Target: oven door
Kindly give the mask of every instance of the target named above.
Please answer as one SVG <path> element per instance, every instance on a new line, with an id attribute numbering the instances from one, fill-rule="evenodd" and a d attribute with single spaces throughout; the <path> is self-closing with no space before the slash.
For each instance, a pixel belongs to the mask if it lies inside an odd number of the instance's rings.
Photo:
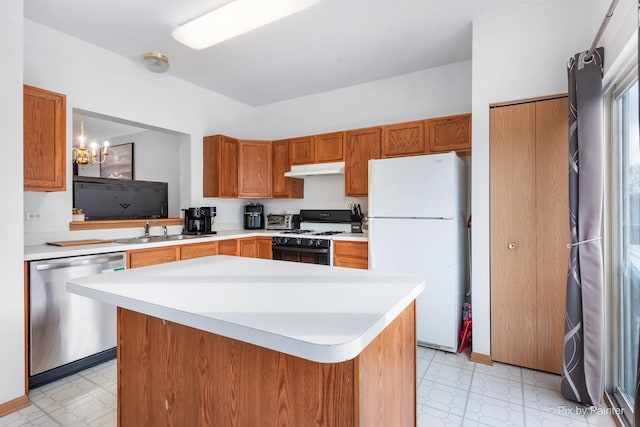
<path id="1" fill-rule="evenodd" d="M 300 247 L 282 246 L 272 245 L 272 258 L 275 260 L 280 260 L 315 264 L 326 265 L 330 265 L 330 248 L 314 248 Z"/>

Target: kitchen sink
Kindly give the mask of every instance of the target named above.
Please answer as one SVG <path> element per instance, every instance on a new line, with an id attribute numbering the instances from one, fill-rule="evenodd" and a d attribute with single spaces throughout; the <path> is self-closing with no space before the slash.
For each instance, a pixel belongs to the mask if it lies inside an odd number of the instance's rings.
<path id="1" fill-rule="evenodd" d="M 130 244 L 143 243 L 151 243 L 167 241 L 184 240 L 196 238 L 205 237 L 206 236 L 195 235 L 191 235 L 176 234 L 164 236 L 162 235 L 154 236 L 141 236 L 128 238 L 116 239 L 113 240 L 114 243 Z"/>

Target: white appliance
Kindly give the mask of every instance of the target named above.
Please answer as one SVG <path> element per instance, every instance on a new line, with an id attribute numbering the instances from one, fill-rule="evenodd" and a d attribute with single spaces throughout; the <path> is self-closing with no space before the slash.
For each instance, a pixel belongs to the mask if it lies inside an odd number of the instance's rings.
<path id="1" fill-rule="evenodd" d="M 457 353 L 467 265 L 466 258 L 466 172 L 464 162 L 453 152 L 446 154 L 426 155 L 369 161 L 369 195 L 368 202 L 369 246 L 369 268 L 379 272 L 414 274 L 426 278 L 426 288 L 417 300 L 417 339 L 419 344 Z"/>

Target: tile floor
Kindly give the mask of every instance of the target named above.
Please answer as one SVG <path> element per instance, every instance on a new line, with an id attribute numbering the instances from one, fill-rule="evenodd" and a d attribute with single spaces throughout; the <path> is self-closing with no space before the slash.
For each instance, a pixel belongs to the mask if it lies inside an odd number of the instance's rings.
<path id="1" fill-rule="evenodd" d="M 502 364 L 488 366 L 470 362 L 466 354 L 457 355 L 419 347 L 417 368 L 418 396 L 418 421 L 419 426 L 600 426 L 615 426 L 613 421 L 603 408 L 592 412 L 562 398 L 559 392 L 560 376 L 553 375 Z M 30 394 L 31 406 L 0 419 L 0 427 L 34 426 L 67 427 L 74 426 L 116 427 L 116 362 L 111 361 L 56 382 L 32 390 Z"/>

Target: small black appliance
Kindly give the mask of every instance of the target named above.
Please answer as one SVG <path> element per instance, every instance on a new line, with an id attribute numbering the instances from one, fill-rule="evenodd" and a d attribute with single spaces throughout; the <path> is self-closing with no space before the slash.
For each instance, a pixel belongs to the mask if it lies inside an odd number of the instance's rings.
<path id="1" fill-rule="evenodd" d="M 254 203 L 250 203 L 244 206 L 244 211 L 243 219 L 244 229 L 262 229 L 265 227 L 264 208 L 263 204 Z"/>
<path id="2" fill-rule="evenodd" d="M 184 209 L 184 225 L 183 234 L 193 235 L 216 234 L 216 231 L 212 231 L 212 226 L 216 212 L 216 207 L 201 207 L 197 208 L 191 207 L 193 208 Z"/>

